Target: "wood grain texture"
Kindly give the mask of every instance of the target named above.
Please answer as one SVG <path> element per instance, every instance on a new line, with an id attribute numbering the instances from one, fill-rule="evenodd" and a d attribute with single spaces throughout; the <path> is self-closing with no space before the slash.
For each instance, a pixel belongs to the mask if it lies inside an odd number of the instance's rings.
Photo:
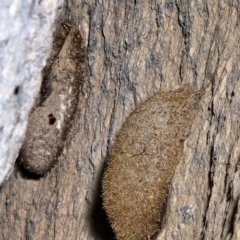
<path id="1" fill-rule="evenodd" d="M 199 90 L 210 84 L 210 88 L 200 105 L 200 109 L 192 129 L 192 133 L 186 140 L 184 145 L 183 160 L 177 168 L 170 191 L 167 208 L 166 225 L 157 239 L 205 239 L 223 240 L 238 236 L 240 170 L 239 125 L 240 110 L 239 105 L 240 100 L 239 39 L 240 35 L 239 28 L 239 2 L 209 1 L 126 1 L 86 1 L 74 0 L 65 2 L 59 21 L 68 19 L 75 23 L 85 38 L 84 44 L 87 48 L 87 75 L 81 93 L 80 91 L 75 121 L 57 165 L 50 173 L 40 179 L 29 176 L 17 167 L 12 175 L 2 187 L 0 197 L 0 239 L 46 239 L 69 240 L 114 239 L 103 223 L 103 215 L 100 194 L 100 184 L 105 160 L 114 138 L 129 114 L 141 103 L 160 90 L 171 90 L 184 83 L 190 83 Z"/>

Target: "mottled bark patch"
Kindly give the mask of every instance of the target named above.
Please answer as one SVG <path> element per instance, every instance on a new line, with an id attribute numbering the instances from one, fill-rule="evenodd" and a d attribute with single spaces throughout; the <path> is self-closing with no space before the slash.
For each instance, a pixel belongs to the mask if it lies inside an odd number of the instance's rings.
<path id="1" fill-rule="evenodd" d="M 19 159 L 26 169 L 39 175 L 43 174 L 53 166 L 61 152 L 72 122 L 77 107 L 79 91 L 83 83 L 84 71 L 84 53 L 83 40 L 77 27 L 70 23 L 65 23 L 58 26 L 54 34 L 52 51 L 45 67 L 42 72 L 43 78 L 41 89 L 34 106 L 29 116 L 28 125 L 24 142 L 20 152 Z"/>
<path id="2" fill-rule="evenodd" d="M 183 147 L 185 139 L 189 136 L 193 120 L 197 110 L 197 106 L 202 93 L 194 88 L 189 84 L 186 84 L 174 91 L 170 92 L 159 92 L 145 102 L 139 105 L 136 109 L 127 119 L 122 128 L 117 135 L 112 150 L 110 151 L 108 165 L 103 180 L 103 204 L 118 240 L 144 240 L 149 238 L 160 228 L 164 204 L 171 181 L 176 167 L 183 155 Z"/>

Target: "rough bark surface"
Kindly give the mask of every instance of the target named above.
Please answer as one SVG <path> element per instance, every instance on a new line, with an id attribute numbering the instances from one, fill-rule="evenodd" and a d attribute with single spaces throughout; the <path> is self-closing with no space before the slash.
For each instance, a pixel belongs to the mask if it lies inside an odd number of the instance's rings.
<path id="1" fill-rule="evenodd" d="M 112 233 L 108 229 L 100 200 L 100 186 L 104 164 L 117 132 L 136 106 L 160 90 L 166 89 L 170 90 L 184 83 L 190 83 L 198 89 L 209 86 L 210 89 L 200 103 L 200 109 L 193 124 L 192 133 L 184 142 L 184 156 L 176 170 L 168 198 L 165 220 L 166 224 L 160 232 L 157 239 L 215 239 L 240 239 L 240 145 L 239 132 L 240 118 L 239 44 L 240 30 L 239 12 L 240 6 L 239 1 L 140 1 L 87 1 L 74 0 L 65 2 L 59 21 L 70 20 L 76 24 L 85 40 L 85 45 L 88 49 L 87 58 L 88 72 L 80 96 L 75 121 L 61 156 L 52 171 L 42 178 L 36 178 L 16 165 L 14 172 L 2 187 L 0 195 L 0 239 L 113 239 Z"/>

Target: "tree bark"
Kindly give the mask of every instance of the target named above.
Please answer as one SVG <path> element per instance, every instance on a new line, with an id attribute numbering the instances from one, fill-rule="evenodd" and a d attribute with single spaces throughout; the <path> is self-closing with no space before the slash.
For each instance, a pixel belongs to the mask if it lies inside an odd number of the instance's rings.
<path id="1" fill-rule="evenodd" d="M 0 1 L 0 30 L 1 34 L 0 39 L 0 117 L 0 186 L 5 179 L 12 173 L 13 167 L 23 140 L 29 113 L 33 104 L 41 83 L 41 71 L 47 59 L 51 46 L 53 28 L 55 19 L 61 4 L 61 0 L 23 1 L 17 1 L 11 0 L 9 1 Z"/>
<path id="2" fill-rule="evenodd" d="M 165 219 L 166 224 L 159 233 L 158 239 L 240 239 L 240 160 L 239 120 L 240 112 L 239 49 L 239 14 L 240 5 L 239 1 L 159 1 L 87 1 L 74 0 L 65 2 L 58 21 L 70 20 L 77 25 L 84 39 L 87 50 L 87 75 L 81 91 L 75 120 L 62 154 L 54 168 L 45 176 L 38 178 L 28 173 L 16 164 L 14 172 L 2 187 L 0 195 L 1 239 L 114 239 L 101 204 L 101 181 L 104 164 L 116 134 L 129 114 L 134 110 L 136 106 L 157 92 L 164 89 L 171 90 L 184 83 L 190 83 L 198 89 L 207 89 L 200 103 L 200 109 L 193 124 L 191 134 L 184 143 L 184 156 L 176 170 L 168 197 Z"/>

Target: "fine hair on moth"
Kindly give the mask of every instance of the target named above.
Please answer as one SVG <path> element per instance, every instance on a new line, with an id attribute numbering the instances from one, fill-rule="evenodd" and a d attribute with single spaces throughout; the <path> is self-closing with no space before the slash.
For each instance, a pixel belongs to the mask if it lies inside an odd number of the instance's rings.
<path id="1" fill-rule="evenodd" d="M 185 84 L 172 91 L 161 91 L 155 94 L 143 103 L 139 104 L 126 120 L 120 130 L 116 135 L 113 146 L 109 152 L 107 164 L 102 181 L 102 191 L 103 205 L 113 230 L 118 240 L 143 240 L 150 239 L 163 225 L 163 219 L 166 205 L 168 190 L 177 165 L 183 157 L 184 140 L 191 134 L 191 127 L 198 109 L 199 101 L 204 92 L 196 89 L 189 84 Z"/>
<path id="2" fill-rule="evenodd" d="M 53 41 L 51 53 L 42 72 L 42 84 L 34 105 L 30 113 L 24 141 L 18 157 L 21 164 L 29 171 L 41 175 L 47 172 L 54 164 L 61 153 L 68 133 L 71 127 L 77 107 L 79 92 L 83 83 L 84 73 L 85 51 L 83 44 L 83 39 L 77 26 L 70 22 L 66 22 L 58 25 L 53 35 Z"/>

